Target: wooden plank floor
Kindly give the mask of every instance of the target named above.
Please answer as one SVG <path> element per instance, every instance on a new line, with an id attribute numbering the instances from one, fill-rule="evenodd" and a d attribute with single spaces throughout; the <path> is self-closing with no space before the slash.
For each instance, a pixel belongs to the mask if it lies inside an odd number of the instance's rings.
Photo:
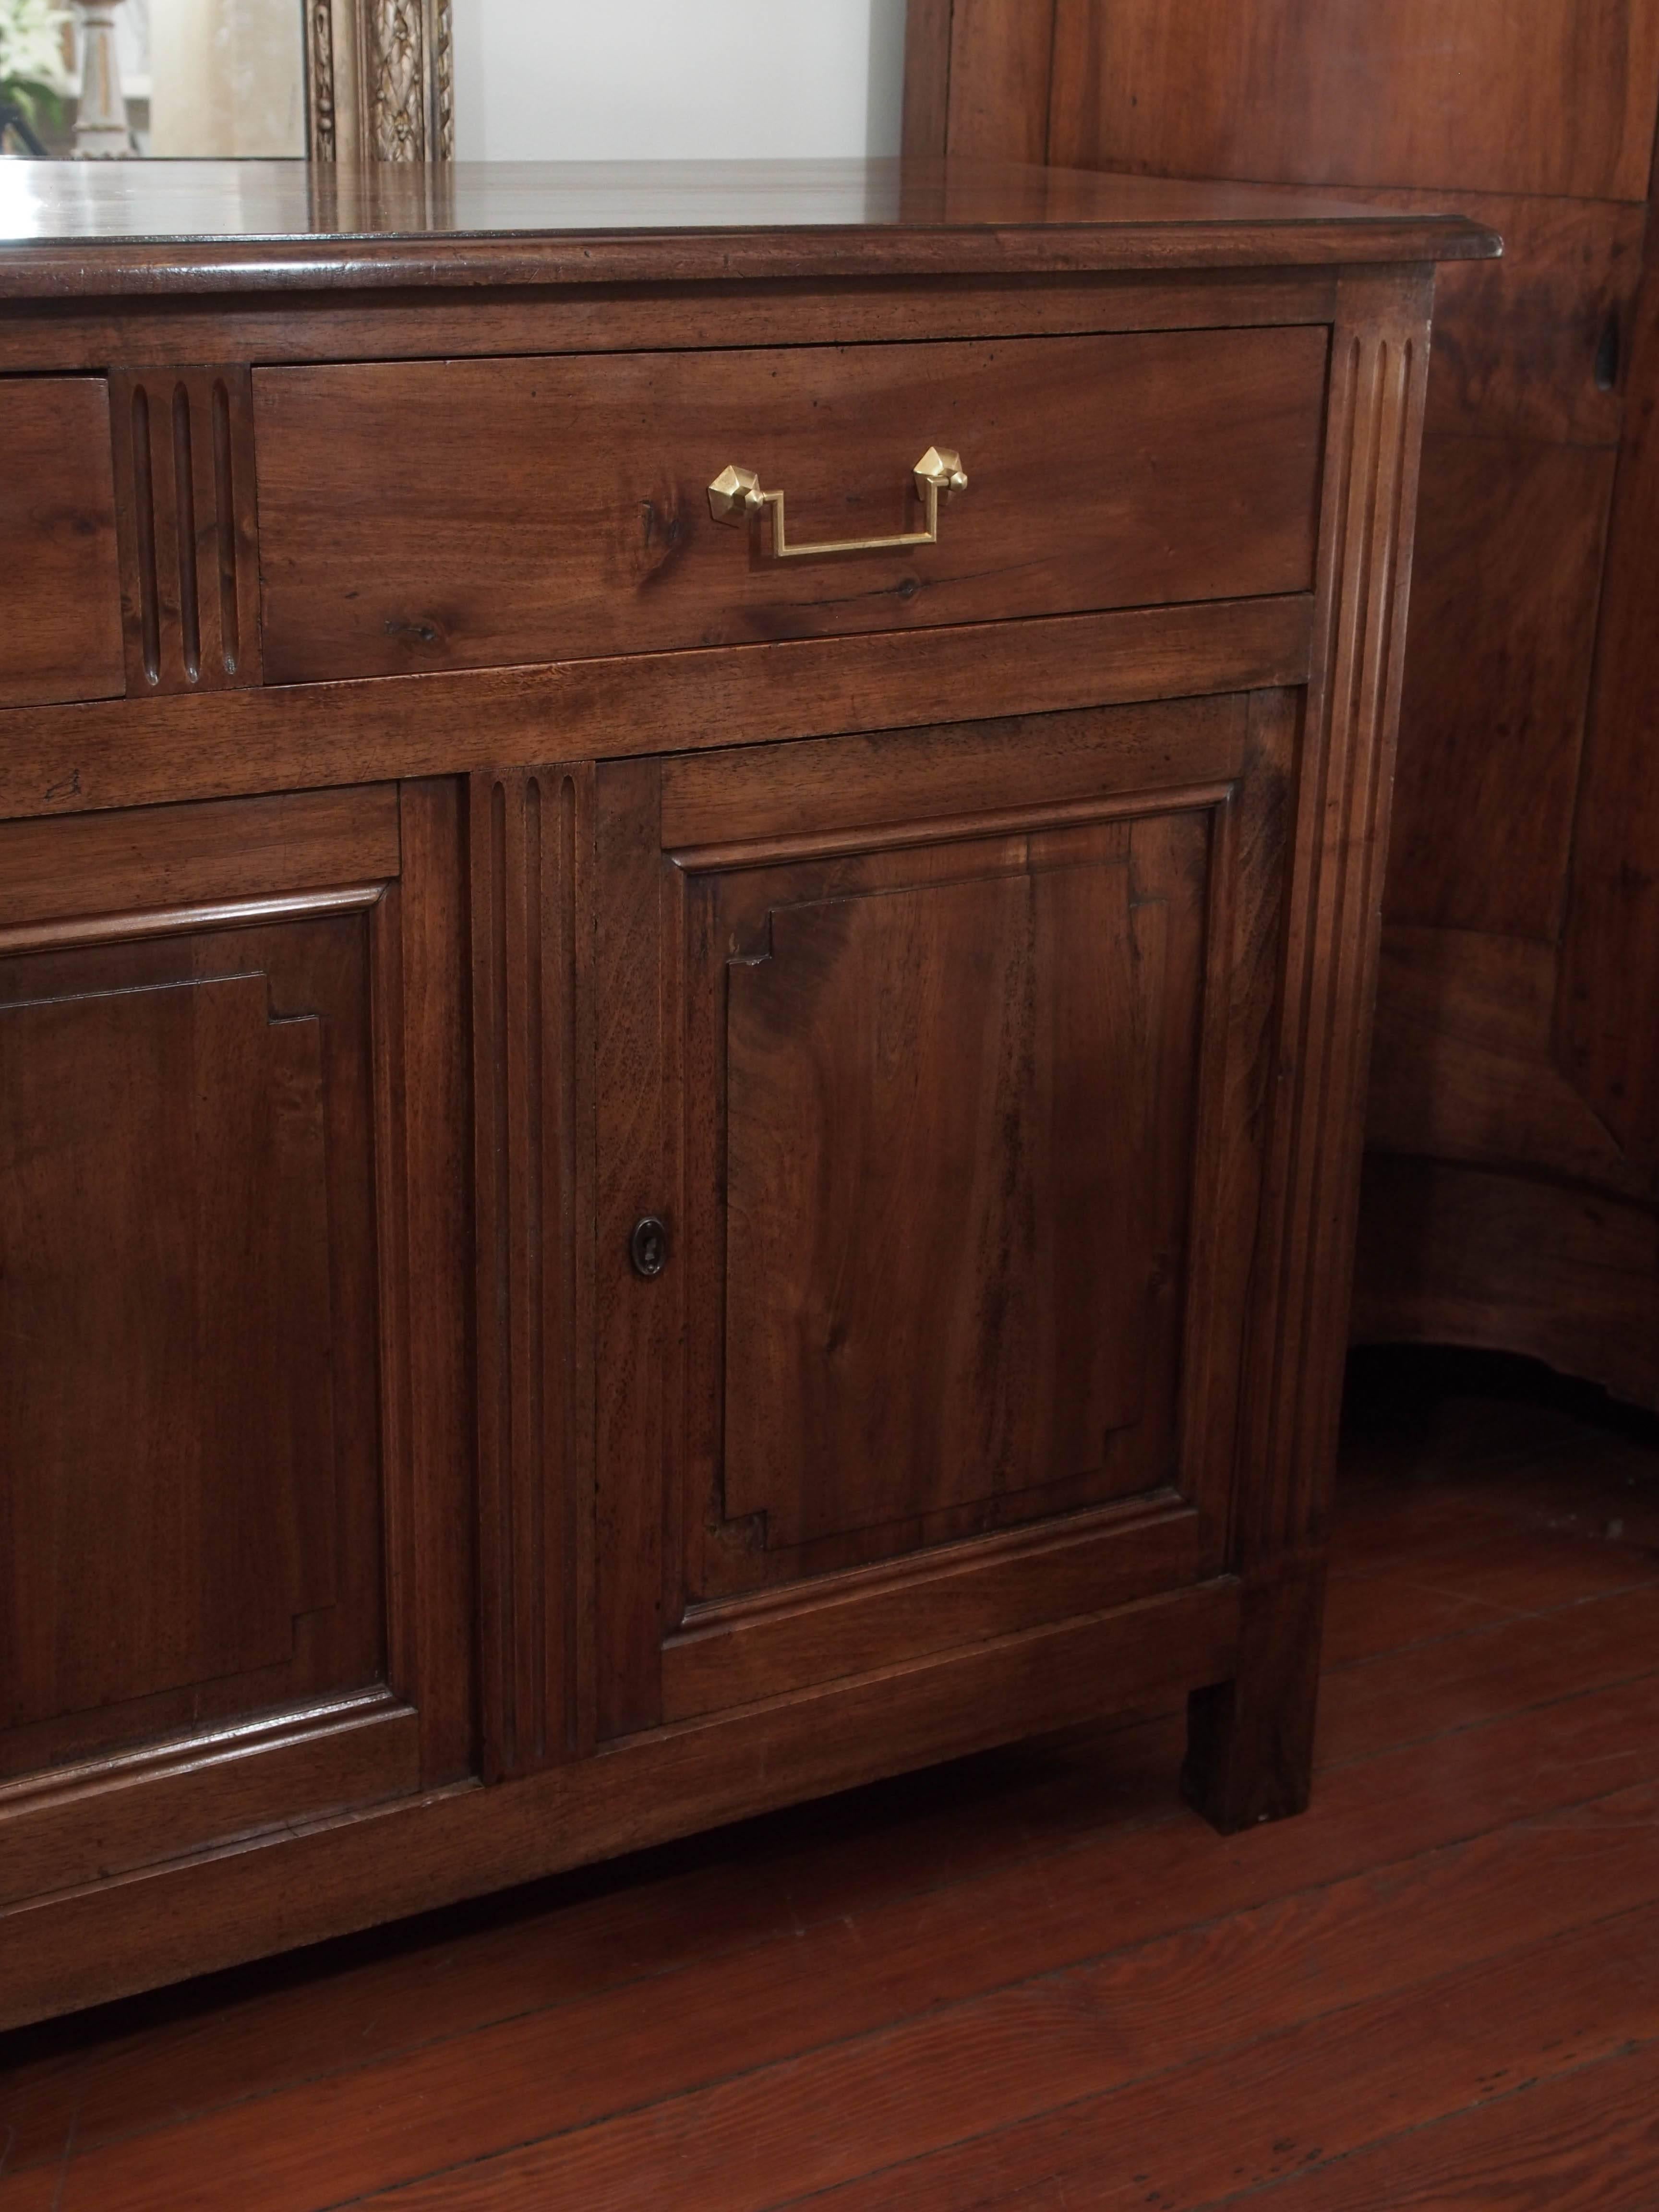
<path id="1" fill-rule="evenodd" d="M 1314 1809 L 1304 1819 L 1224 1842 L 1174 1801 L 1180 1729 L 1173 1715 L 1023 1747 L 0 2041 L 0 2212 L 313 2212 L 347 2203 L 441 2212 L 757 2212 L 809 2203 L 827 2212 L 1178 2212 L 1247 2200 L 1264 2211 L 1640 2212 L 1659 2205 L 1659 1425 L 1618 1418 L 1492 1363 L 1370 1355 L 1346 1453 Z"/>

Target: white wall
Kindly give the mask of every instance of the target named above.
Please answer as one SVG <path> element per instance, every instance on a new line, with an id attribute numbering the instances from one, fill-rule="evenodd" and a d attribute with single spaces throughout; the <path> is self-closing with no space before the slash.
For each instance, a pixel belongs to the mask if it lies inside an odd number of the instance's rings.
<path id="1" fill-rule="evenodd" d="M 905 0 L 454 0 L 456 149 L 458 159 L 673 159 L 894 155 L 899 148 Z"/>

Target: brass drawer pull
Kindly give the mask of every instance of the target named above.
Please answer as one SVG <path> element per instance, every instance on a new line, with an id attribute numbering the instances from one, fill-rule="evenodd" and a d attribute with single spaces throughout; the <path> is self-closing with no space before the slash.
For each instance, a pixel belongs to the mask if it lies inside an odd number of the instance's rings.
<path id="1" fill-rule="evenodd" d="M 939 496 L 965 490 L 968 480 L 957 452 L 931 446 L 912 471 L 925 506 L 926 528 L 892 536 L 797 544 L 787 543 L 784 491 L 763 489 L 754 471 L 728 465 L 708 488 L 710 510 L 714 520 L 742 528 L 769 505 L 773 508 L 772 552 L 779 559 L 891 549 L 937 543 Z"/>

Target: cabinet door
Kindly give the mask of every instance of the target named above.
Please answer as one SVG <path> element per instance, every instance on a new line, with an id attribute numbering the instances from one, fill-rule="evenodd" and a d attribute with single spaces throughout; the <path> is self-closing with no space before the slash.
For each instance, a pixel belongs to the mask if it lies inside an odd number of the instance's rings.
<path id="1" fill-rule="evenodd" d="M 443 1550 L 464 1463 L 455 1411 L 467 1255 L 441 1217 L 462 1180 L 441 1118 L 446 1068 L 459 1064 L 458 803 L 444 787 L 386 787 L 0 827 L 0 1902 L 88 1881 L 277 1823 L 413 1790 L 469 1765 L 465 1560 Z"/>
<path id="2" fill-rule="evenodd" d="M 1278 938 L 1276 900 L 1294 708 L 1283 693 L 1047 715 L 601 767 L 597 781 L 599 1454 L 598 1732 L 615 1735 L 1194 1583 L 1224 1567 L 1243 1290 L 1256 1209 L 1256 1140 Z"/>

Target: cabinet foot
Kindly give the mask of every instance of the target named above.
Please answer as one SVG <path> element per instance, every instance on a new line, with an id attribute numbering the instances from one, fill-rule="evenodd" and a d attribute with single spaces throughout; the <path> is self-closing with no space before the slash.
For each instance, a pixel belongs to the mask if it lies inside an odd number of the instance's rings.
<path id="1" fill-rule="evenodd" d="M 1194 1691 L 1189 1697 L 1188 1748 L 1182 1776 L 1182 1795 L 1224 1835 L 1304 1811 L 1310 1795 L 1325 1577 L 1323 1565 L 1300 1564 L 1280 1571 L 1273 1579 L 1245 1588 L 1237 1674 L 1233 1680 Z"/>

